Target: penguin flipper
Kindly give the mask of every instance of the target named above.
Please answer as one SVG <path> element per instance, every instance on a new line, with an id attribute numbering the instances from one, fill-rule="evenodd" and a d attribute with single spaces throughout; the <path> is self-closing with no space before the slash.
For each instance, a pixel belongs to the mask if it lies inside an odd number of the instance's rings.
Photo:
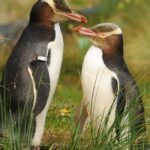
<path id="1" fill-rule="evenodd" d="M 32 87 L 36 89 L 34 89 L 35 94 L 35 98 L 33 110 L 34 115 L 37 116 L 41 111 L 42 113 L 42 111 L 46 105 L 48 100 L 50 89 L 50 81 L 48 69 L 47 64 L 47 62 L 38 60 L 34 61 L 33 60 L 30 64 L 29 69 L 31 73 L 30 75 L 32 80 L 33 80 L 34 86 Z"/>

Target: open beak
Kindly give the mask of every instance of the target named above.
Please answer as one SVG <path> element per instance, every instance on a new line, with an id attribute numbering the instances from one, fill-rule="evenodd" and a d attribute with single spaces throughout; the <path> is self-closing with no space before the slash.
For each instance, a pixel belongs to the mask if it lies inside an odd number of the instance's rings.
<path id="1" fill-rule="evenodd" d="M 82 35 L 92 37 L 97 37 L 98 36 L 97 33 L 96 33 L 93 31 L 91 29 L 79 26 L 77 27 L 76 27 L 72 30 L 79 33 Z"/>
<path id="2" fill-rule="evenodd" d="M 78 22 L 82 22 L 87 23 L 87 21 L 86 17 L 83 16 L 77 13 L 73 12 L 69 13 L 62 13 L 63 16 L 67 17 L 67 18 Z"/>

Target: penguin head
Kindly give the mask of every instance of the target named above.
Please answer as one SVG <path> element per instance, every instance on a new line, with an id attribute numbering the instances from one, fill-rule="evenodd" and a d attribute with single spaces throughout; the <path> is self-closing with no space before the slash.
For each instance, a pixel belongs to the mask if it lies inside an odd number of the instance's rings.
<path id="1" fill-rule="evenodd" d="M 74 20 L 74 21 L 87 23 L 87 19 L 83 16 L 79 14 L 72 11 L 68 4 L 66 0 L 38 0 L 33 7 L 31 12 L 30 19 L 31 22 L 53 22 L 53 23 L 62 21 L 68 19 Z"/>
<path id="2" fill-rule="evenodd" d="M 103 53 L 110 55 L 109 54 L 119 53 L 123 51 L 123 39 L 122 32 L 121 28 L 117 25 L 113 23 L 103 23 L 95 26 L 90 29 L 91 28 L 79 27 L 75 27 L 74 30 L 75 31 L 87 37 L 91 40 L 93 44 L 101 49 L 102 49 Z"/>

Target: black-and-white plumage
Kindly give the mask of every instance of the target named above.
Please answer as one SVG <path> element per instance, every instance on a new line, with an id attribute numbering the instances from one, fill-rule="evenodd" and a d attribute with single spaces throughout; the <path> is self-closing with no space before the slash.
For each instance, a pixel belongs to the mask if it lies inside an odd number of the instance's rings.
<path id="1" fill-rule="evenodd" d="M 60 71 L 63 55 L 63 51 L 64 45 L 60 27 L 58 22 L 62 21 L 66 18 L 81 22 L 87 22 L 86 18 L 72 11 L 67 4 L 65 0 L 38 0 L 33 7 L 30 16 L 30 20 L 28 26 L 24 30 L 19 40 L 15 46 L 8 60 L 4 70 L 3 77 L 1 82 L 3 87 L 1 87 L 1 93 L 2 97 L 1 106 L 2 109 L 6 103 L 6 112 L 11 112 L 12 116 L 15 116 L 15 119 L 19 119 L 18 114 L 23 114 L 26 107 L 26 112 L 24 116 L 23 115 L 24 120 L 28 120 L 33 113 L 33 115 L 35 128 L 34 129 L 32 143 L 33 149 L 39 149 L 39 148 L 44 130 L 45 120 L 48 109 L 54 94 L 58 79 Z"/>
<path id="2" fill-rule="evenodd" d="M 117 25 L 112 23 L 104 23 L 96 26 L 91 29 L 86 28 L 82 27 L 76 27 L 74 30 L 82 35 L 87 36 L 92 41 L 93 45 L 87 52 L 84 58 L 82 69 L 81 78 L 83 93 L 83 98 L 81 106 L 82 111 L 81 116 L 77 113 L 76 118 L 76 123 L 80 122 L 81 131 L 83 132 L 88 115 L 98 130 L 101 123 L 105 120 L 106 116 L 108 117 L 109 111 L 111 110 L 109 117 L 108 123 L 106 129 L 109 129 L 115 121 L 116 129 L 116 134 L 119 141 L 120 135 L 120 129 L 122 116 L 126 111 L 130 113 L 126 116 L 129 117 L 126 121 L 126 127 L 131 128 L 127 131 L 131 133 L 138 133 L 137 137 L 140 137 L 145 130 L 144 109 L 142 101 L 135 81 L 130 73 L 124 60 L 123 51 L 123 39 L 122 32 L 121 28 Z"/>

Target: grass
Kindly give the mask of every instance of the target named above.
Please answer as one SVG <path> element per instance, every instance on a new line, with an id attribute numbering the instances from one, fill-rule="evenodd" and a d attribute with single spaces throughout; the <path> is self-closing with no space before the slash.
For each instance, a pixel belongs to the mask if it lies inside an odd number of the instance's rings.
<path id="1" fill-rule="evenodd" d="M 74 137 L 73 139 L 71 132 L 75 132 L 73 127 L 72 116 L 68 115 L 69 114 L 63 115 L 61 114 L 60 110 L 65 109 L 69 111 L 71 114 L 71 112 L 74 113 L 76 109 L 77 103 L 74 99 L 71 98 L 67 99 L 68 98 L 67 96 L 65 100 L 65 96 L 63 94 L 63 99 L 59 98 L 54 99 L 49 111 L 47 119 L 45 134 L 45 135 L 43 138 L 43 145 L 47 145 L 49 142 L 49 146 L 50 145 L 54 144 L 56 149 L 64 149 L 71 143 L 69 142 L 73 140 L 77 140 L 78 141 L 73 141 L 79 143 L 76 145 L 81 145 L 76 149 L 82 150 L 86 149 L 89 150 L 93 150 L 93 146 L 91 142 L 92 140 L 92 135 L 91 130 L 89 127 L 82 139 Z M 145 88 L 141 89 L 142 94 L 143 93 L 143 97 L 149 96 L 145 93 Z M 149 106 L 145 104 L 148 107 L 145 107 L 147 114 L 148 114 Z M 146 115 L 146 119 L 148 122 L 149 118 L 150 120 L 149 115 Z M 56 94 L 56 95 L 60 95 L 59 92 L 59 88 Z M 103 147 L 101 143 L 100 145 L 97 145 L 97 146 L 102 148 Z M 104 136 L 99 136 L 101 137 L 96 137 L 93 139 L 97 138 L 101 138 L 100 139 Z M 104 134 L 104 130 L 103 130 L 101 134 L 103 135 Z M 69 146 L 74 146 L 73 144 Z M 143 85 L 139 86 L 142 87 L 143 87 Z M 107 141 L 108 143 L 111 141 Z M 103 144 L 106 145 L 106 144 L 107 143 Z M 106 142 L 104 139 L 103 140 Z M 127 140 L 126 138 L 125 141 Z M 120 145 L 115 145 L 118 146 Z M 106 148 L 105 146 L 104 149 Z M 70 122 L 71 120 L 71 124 Z"/>
<path id="2" fill-rule="evenodd" d="M 1 86 L 0 89 L 1 89 L 0 104 L 0 119 L 2 122 L 2 124 L 4 136 L 0 141 L 0 145 L 2 145 L 3 149 L 6 150 L 18 150 L 23 147 L 28 148 L 26 147 L 30 147 L 31 143 L 34 120 L 33 122 L 33 116 L 30 112 L 29 105 L 26 103 L 24 106 L 23 111 L 21 108 L 20 110 L 20 105 L 18 101 L 18 108 L 16 104 L 16 106 L 15 110 L 17 114 L 17 120 L 15 117 L 16 113 L 15 115 L 9 108 L 10 104 L 11 106 L 9 99 L 10 99 L 10 95 L 8 89 L 6 89 L 6 87 Z M 26 98 L 27 100 L 27 102 L 28 102 L 28 94 Z M 30 113 L 30 118 L 29 115 L 28 115 Z"/>
<path id="3" fill-rule="evenodd" d="M 53 147 L 52 149 L 62 150 L 66 150 L 70 146 L 77 142 L 80 146 L 76 149 L 86 150 L 92 150 L 92 139 L 90 127 L 86 132 L 85 135 L 81 140 L 75 139 L 72 137 L 73 133 L 72 116 L 71 114 L 75 112 L 75 110 L 82 98 L 82 92 L 80 82 L 80 72 L 82 65 L 83 58 L 90 44 L 88 40 L 81 37 L 76 34 L 72 33 L 68 30 L 73 28 L 74 24 L 69 22 L 64 24 L 63 24 L 62 28 L 64 32 L 65 48 L 64 59 L 61 73 L 58 86 L 55 94 L 54 99 L 50 108 L 47 116 L 46 127 L 42 142 L 43 146 Z M 136 79 L 138 83 L 140 90 L 143 96 L 143 101 L 145 105 L 146 116 L 146 120 L 150 120 L 150 94 L 150 60 L 149 62 L 150 54 L 150 42 L 149 44 L 150 36 L 149 24 L 150 20 L 150 12 L 149 8 L 150 2 L 147 0 L 140 1 L 138 0 L 125 0 L 119 1 L 115 0 L 116 5 L 113 5 L 113 0 L 98 0 L 92 1 L 81 0 L 83 1 L 75 0 L 70 0 L 70 2 L 74 8 L 78 10 L 84 6 L 91 7 L 96 4 L 100 4 L 103 9 L 93 16 L 87 16 L 89 20 L 89 24 L 85 26 L 92 26 L 103 21 L 108 22 L 115 22 L 122 27 L 124 32 L 125 54 L 126 61 L 128 65 L 130 70 Z M 24 0 L 20 2 L 17 0 L 13 1 L 7 0 L 2 0 L 0 6 L 1 12 L 0 17 L 1 23 L 11 22 L 19 19 L 26 18 L 29 13 L 31 6 L 32 1 L 28 2 Z M 3 59 L 0 60 L 0 65 L 1 71 L 5 64 L 9 54 L 15 41 L 3 44 L 0 45 L 0 55 Z M 61 110 L 67 110 L 65 113 Z"/>
<path id="4" fill-rule="evenodd" d="M 134 143 L 138 136 L 138 133 L 134 133 L 130 139 L 128 136 L 128 130 L 125 134 L 123 130 L 126 130 L 126 124 L 128 120 L 126 120 L 126 116 L 129 110 L 133 108 L 135 104 L 131 104 L 129 108 L 126 112 L 123 113 L 124 122 L 122 123 L 120 128 L 121 130 L 121 140 L 118 142 L 116 141 L 114 131 L 115 125 L 116 127 L 117 119 L 107 131 L 106 129 L 107 124 L 108 126 L 108 121 L 111 111 L 113 107 L 113 104 L 105 118 L 102 117 L 99 128 L 97 132 L 93 126 L 93 124 L 91 121 L 89 127 L 85 134 L 85 136 L 81 137 L 78 135 L 79 131 L 79 129 L 75 127 L 74 120 L 74 107 L 69 103 L 64 102 L 60 103 L 56 101 L 55 100 L 55 105 L 54 103 L 51 105 L 47 119 L 49 121 L 51 128 L 50 129 L 48 124 L 47 124 L 44 136 L 42 150 L 76 150 L 97 150 L 101 149 L 102 150 L 111 149 L 118 150 L 122 150 L 128 147 L 132 144 Z M 29 134 L 22 135 L 20 131 L 20 126 L 15 131 L 13 121 L 12 123 L 11 119 L 7 122 L 6 123 L 7 127 L 5 131 L 5 137 L 1 143 L 4 147 L 4 150 L 8 150 L 10 149 L 14 150 L 18 150 L 20 146 L 26 146 L 26 143 L 30 144 L 31 134 L 30 135 L 31 132 L 30 125 L 28 129 L 27 127 L 28 132 L 27 133 Z M 145 150 L 145 148 L 140 148 L 140 150 Z M 24 116 L 19 116 L 21 117 L 20 119 L 24 118 Z M 134 149 L 136 150 L 136 146 L 134 146 Z"/>

